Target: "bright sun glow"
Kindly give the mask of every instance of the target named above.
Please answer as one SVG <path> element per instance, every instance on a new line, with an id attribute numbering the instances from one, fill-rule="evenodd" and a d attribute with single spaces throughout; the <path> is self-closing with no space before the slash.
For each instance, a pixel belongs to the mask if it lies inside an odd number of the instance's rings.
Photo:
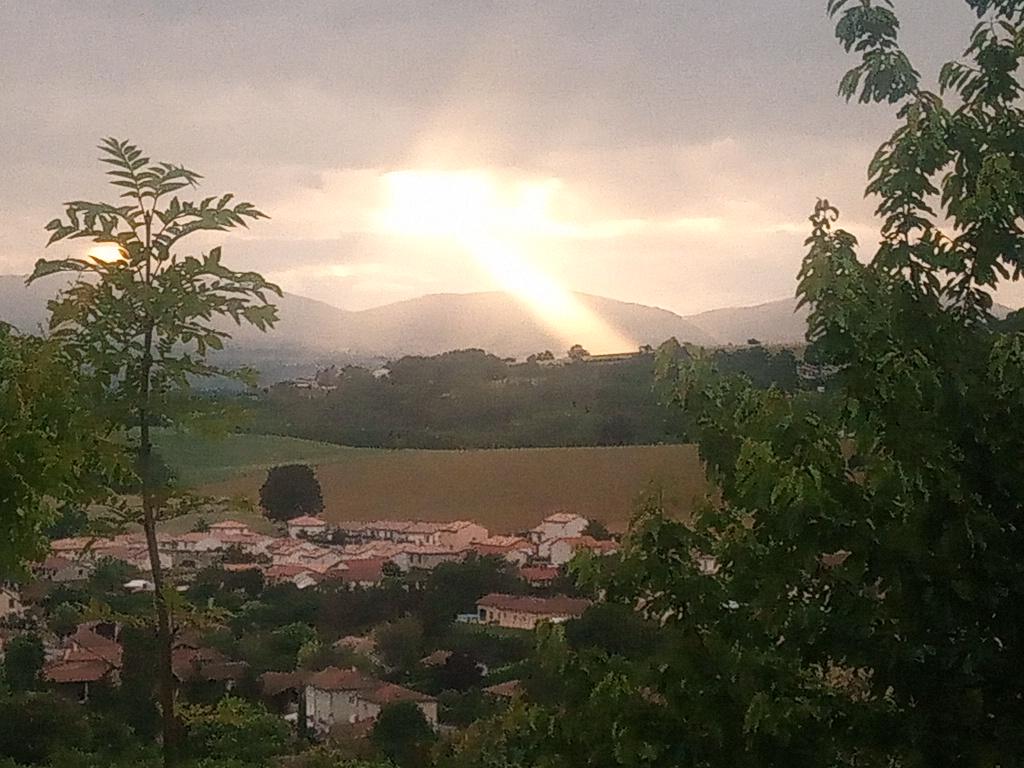
<path id="1" fill-rule="evenodd" d="M 408 237 L 430 237 L 450 239 L 474 257 L 491 275 L 502 288 L 522 302 L 568 346 L 578 342 L 594 353 L 622 352 L 636 349 L 637 343 L 618 332 L 527 258 L 524 240 L 555 234 L 564 229 L 550 214 L 551 198 L 559 183 L 555 180 L 519 184 L 503 191 L 489 174 L 478 172 L 400 171 L 386 174 L 383 179 L 388 195 L 388 205 L 381 213 L 377 222 L 380 229 L 389 234 Z"/>
<path id="2" fill-rule="evenodd" d="M 87 251 L 86 256 L 100 262 L 107 263 L 112 263 L 125 259 L 125 252 L 117 243 L 97 243 Z"/>

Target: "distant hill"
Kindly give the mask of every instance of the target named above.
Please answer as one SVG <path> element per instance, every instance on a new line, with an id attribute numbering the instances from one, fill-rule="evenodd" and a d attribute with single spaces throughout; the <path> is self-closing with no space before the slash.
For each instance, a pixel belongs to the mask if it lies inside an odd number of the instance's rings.
<path id="1" fill-rule="evenodd" d="M 288 293 L 277 302 L 281 319 L 274 331 L 266 335 L 250 328 L 225 325 L 235 338 L 233 357 L 251 350 L 264 354 L 274 350 L 287 351 L 293 357 L 301 351 L 314 356 L 342 353 L 365 357 L 393 357 L 408 354 L 430 355 L 461 348 L 481 348 L 500 356 L 521 357 L 548 349 L 558 354 L 564 353 L 567 344 L 510 295 L 499 292 L 460 294 L 436 294 L 356 312 L 339 309 L 325 303 Z M 717 344 L 717 338 L 671 311 L 584 294 L 576 294 L 579 301 L 616 330 L 640 343 L 656 345 L 673 336 L 683 341 L 701 344 Z M 25 287 L 23 276 L 0 276 L 0 319 L 24 330 L 36 330 L 46 322 L 46 301 L 56 290 L 54 281 L 44 281 Z"/>
<path id="2" fill-rule="evenodd" d="M 511 295 L 499 292 L 435 294 L 360 311 L 346 311 L 319 301 L 287 293 L 278 303 L 281 319 L 274 331 L 265 335 L 251 328 L 226 325 L 236 341 L 230 348 L 232 359 L 260 358 L 294 362 L 345 357 L 350 361 L 389 358 L 410 354 L 430 355 L 457 349 L 480 348 L 501 356 L 521 358 L 548 348 L 557 354 L 565 352 L 566 343 Z M 575 297 L 610 326 L 641 344 L 656 345 L 674 335 L 679 341 L 705 345 L 743 344 L 752 337 L 766 343 L 793 344 L 803 342 L 806 323 L 806 309 L 796 311 L 796 298 L 784 299 L 754 306 L 717 309 L 685 317 L 664 309 L 580 293 Z M 25 286 L 23 276 L 0 276 L 0 319 L 26 331 L 36 330 L 46 322 L 46 300 L 56 291 L 53 279 Z M 1006 314 L 1006 307 L 997 307 L 997 313 Z"/>
<path id="3" fill-rule="evenodd" d="M 716 309 L 686 317 L 688 321 L 723 344 L 744 344 L 753 337 L 767 344 L 785 344 L 800 343 L 804 341 L 808 312 L 806 307 L 797 310 L 797 298 L 787 298 L 753 306 Z"/>

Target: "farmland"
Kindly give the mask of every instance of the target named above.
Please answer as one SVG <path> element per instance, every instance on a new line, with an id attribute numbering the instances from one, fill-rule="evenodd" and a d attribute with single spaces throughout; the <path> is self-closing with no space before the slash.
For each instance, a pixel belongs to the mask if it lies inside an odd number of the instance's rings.
<path id="1" fill-rule="evenodd" d="M 277 464 L 326 462 L 340 457 L 352 450 L 338 445 L 275 435 L 254 435 L 230 434 L 217 437 L 207 437 L 158 429 L 154 435 L 153 443 L 161 457 L 171 468 L 181 485 L 191 487 L 227 480 L 242 474 L 259 472 Z"/>
<path id="2" fill-rule="evenodd" d="M 662 492 L 667 510 L 676 515 L 687 515 L 704 482 L 695 447 L 686 445 L 448 451 L 357 449 L 313 443 L 305 454 L 300 440 L 278 443 L 279 438 L 235 435 L 222 456 L 217 456 L 216 445 L 197 448 L 192 454 L 166 451 L 164 456 L 181 477 L 208 477 L 197 482 L 203 492 L 219 496 L 243 496 L 255 501 L 267 466 L 284 461 L 306 461 L 315 465 L 324 495 L 327 520 L 407 519 L 442 520 L 456 518 L 473 518 L 498 533 L 529 528 L 553 510 L 564 509 L 602 520 L 612 528 L 623 530 L 635 509 L 637 499 L 648 490 Z M 209 467 L 193 468 L 199 455 L 207 458 Z M 257 445 L 243 452 L 237 442 L 254 441 Z M 190 468 L 183 473 L 178 462 L 187 457 Z M 285 455 L 274 456 L 274 446 L 285 446 Z"/>

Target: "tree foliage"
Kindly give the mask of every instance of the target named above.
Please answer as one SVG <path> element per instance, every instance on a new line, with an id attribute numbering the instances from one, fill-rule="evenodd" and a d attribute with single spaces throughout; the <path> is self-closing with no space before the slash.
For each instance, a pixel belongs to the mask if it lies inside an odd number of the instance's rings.
<path id="1" fill-rule="evenodd" d="M 963 58 L 942 68 L 942 94 L 928 92 L 897 43 L 898 21 L 888 2 L 830 0 L 840 43 L 862 59 L 839 86 L 844 97 L 898 105 L 899 126 L 870 163 L 868 193 L 877 199 L 882 239 L 870 260 L 860 260 L 856 238 L 836 226 L 838 211 L 824 200 L 815 207 L 797 293 L 811 307 L 809 338 L 813 358 L 838 370 L 834 388 L 824 397 L 756 389 L 740 377 L 719 373 L 705 356 L 661 358 L 661 373 L 674 403 L 692 415 L 703 458 L 717 489 L 690 526 L 665 518 L 655 507 L 638 515 L 618 559 L 595 561 L 582 575 L 616 602 L 657 624 L 676 650 L 651 664 L 637 663 L 605 646 L 572 647 L 573 627 L 546 630 L 528 700 L 467 736 L 456 764 L 574 766 L 991 766 L 1016 764 L 1024 747 L 1024 673 L 1019 662 L 1024 648 L 1024 475 L 1019 468 L 1024 446 L 1024 334 L 991 318 L 992 289 L 1020 276 L 1024 237 L 1024 123 L 1018 67 L 1024 52 L 1024 2 L 969 0 L 982 19 Z"/>
<path id="2" fill-rule="evenodd" d="M 266 480 L 260 489 L 260 505 L 272 520 L 286 521 L 299 516 L 308 515 L 316 516 L 323 512 L 324 505 L 321 486 L 312 467 L 304 464 L 292 464 L 272 467 L 268 472 Z"/>
<path id="3" fill-rule="evenodd" d="M 436 735 L 420 709 L 414 702 L 399 702 L 387 705 L 381 709 L 371 734 L 371 740 L 389 760 L 393 761 L 400 768 L 418 768 L 424 765 L 429 765 L 429 749 L 436 740 Z"/>
<path id="4" fill-rule="evenodd" d="M 197 377 L 242 374 L 221 369 L 209 361 L 208 354 L 223 347 L 230 334 L 217 320 L 269 329 L 277 319 L 277 310 L 269 299 L 281 290 L 256 273 L 234 271 L 224 264 L 219 246 L 201 254 L 187 253 L 185 239 L 194 233 L 226 231 L 266 217 L 249 202 L 235 202 L 232 193 L 195 202 L 179 197 L 179 191 L 197 186 L 202 176 L 177 164 L 154 162 L 129 141 L 106 138 L 99 144 L 100 161 L 108 165 L 109 182 L 120 191 L 118 203 L 75 200 L 65 203 L 64 215 L 48 222 L 49 245 L 81 239 L 98 244 L 83 254 L 37 261 L 30 282 L 58 273 L 75 279 L 49 303 L 51 334 L 102 389 L 92 406 L 122 425 L 136 438 L 136 465 L 141 483 L 142 521 L 150 557 L 161 655 L 159 669 L 165 762 L 174 763 L 176 734 L 171 663 L 172 620 L 164 574 L 157 554 L 156 525 L 165 492 L 150 440 L 153 426 L 183 424 L 192 414 L 182 412 L 183 396 Z"/>
<path id="5" fill-rule="evenodd" d="M 269 712 L 261 706 L 232 696 L 221 698 L 215 705 L 186 705 L 182 707 L 182 720 L 188 730 L 188 749 L 195 758 L 217 760 L 232 760 L 241 765 L 263 766 L 276 756 L 284 752 L 290 741 L 288 726 L 280 717 Z"/>
<path id="6" fill-rule="evenodd" d="M 0 502 L 0 574 L 15 572 L 26 560 L 41 557 L 49 527 L 72 518 L 77 504 L 104 493 L 102 480 L 112 478 L 123 461 L 109 425 L 98 420 L 91 407 L 93 396 L 90 378 L 76 375 L 75 364 L 67 349 L 57 343 L 19 334 L 0 322 Z"/>
<path id="7" fill-rule="evenodd" d="M 45 658 L 43 645 L 39 635 L 32 633 L 28 633 L 15 636 L 6 645 L 3 661 L 6 682 L 12 691 L 28 691 L 37 689 L 40 685 L 40 675 Z"/>

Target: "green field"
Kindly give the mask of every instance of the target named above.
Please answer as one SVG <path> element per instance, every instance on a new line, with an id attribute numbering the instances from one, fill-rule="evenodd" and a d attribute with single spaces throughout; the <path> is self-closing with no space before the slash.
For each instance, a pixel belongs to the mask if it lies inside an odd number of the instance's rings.
<path id="1" fill-rule="evenodd" d="M 668 512 L 685 517 L 703 488 L 703 475 L 694 446 L 682 445 L 446 451 L 358 449 L 272 436 L 233 435 L 222 441 L 162 434 L 159 450 L 183 483 L 217 496 L 245 497 L 255 502 L 269 466 L 290 461 L 314 464 L 325 496 L 325 517 L 330 520 L 409 519 L 442 520 L 460 518 L 475 519 L 497 533 L 527 529 L 552 511 L 563 509 L 601 520 L 613 528 L 624 529 L 634 511 L 638 497 L 652 489 L 662 492 Z"/>
<path id="2" fill-rule="evenodd" d="M 179 483 L 191 487 L 228 480 L 243 474 L 263 471 L 274 465 L 288 463 L 319 463 L 338 459 L 353 450 L 337 445 L 274 435 L 252 435 L 230 434 L 215 438 L 159 429 L 154 435 L 153 443 L 163 460 L 172 468 Z"/>

